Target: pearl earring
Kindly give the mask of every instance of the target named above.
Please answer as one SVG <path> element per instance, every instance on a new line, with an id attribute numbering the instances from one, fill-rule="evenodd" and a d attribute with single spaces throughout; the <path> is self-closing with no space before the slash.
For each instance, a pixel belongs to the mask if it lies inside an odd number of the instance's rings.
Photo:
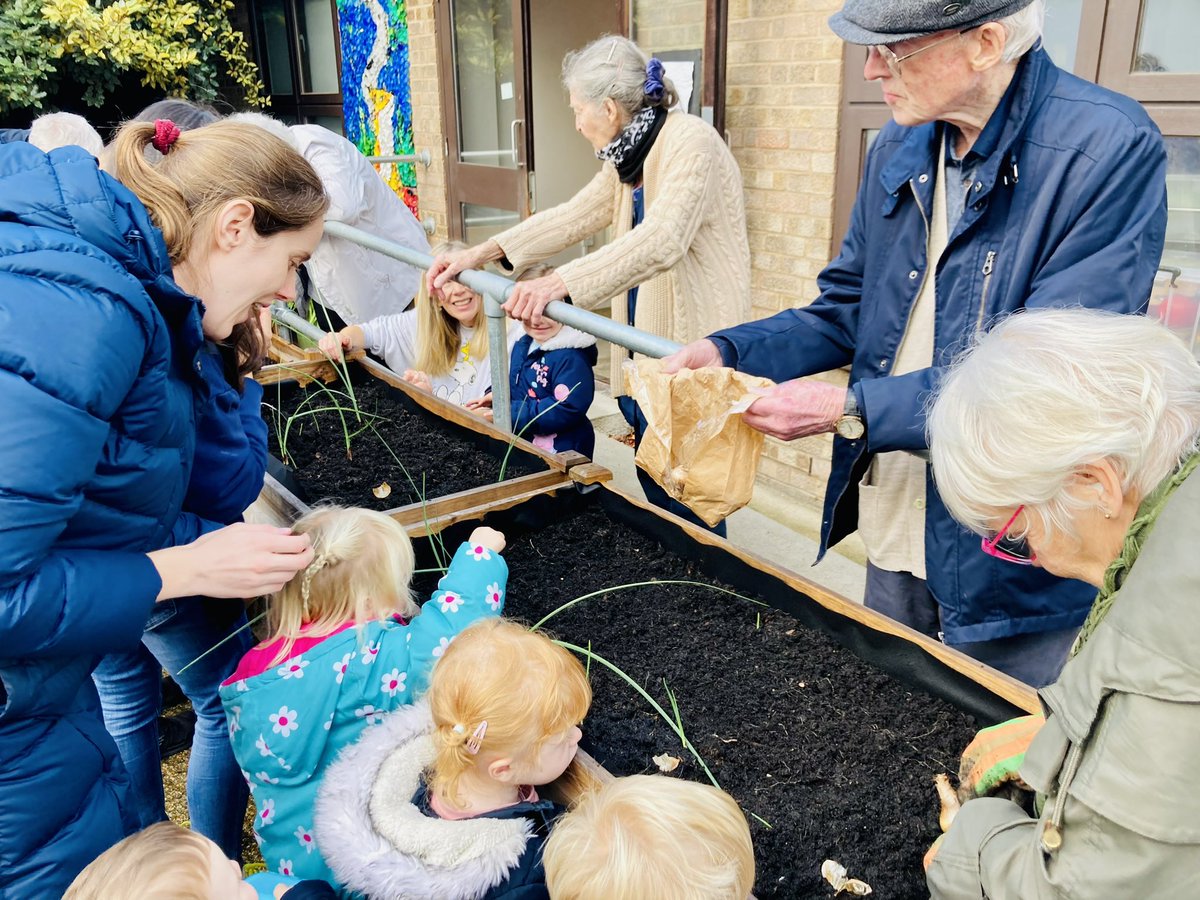
<path id="1" fill-rule="evenodd" d="M 1104 509 L 1103 514 L 1105 519 L 1111 519 L 1112 515 L 1110 511 Z"/>

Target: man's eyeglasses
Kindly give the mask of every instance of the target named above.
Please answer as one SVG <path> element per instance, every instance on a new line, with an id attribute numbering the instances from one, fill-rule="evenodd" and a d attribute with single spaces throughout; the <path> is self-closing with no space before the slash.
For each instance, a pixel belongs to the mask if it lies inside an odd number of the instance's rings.
<path id="1" fill-rule="evenodd" d="M 1008 538 L 1007 532 L 1024 509 L 1024 505 L 1020 505 L 1010 518 L 993 537 L 981 539 L 981 546 L 984 553 L 999 559 L 1019 565 L 1032 565 L 1036 560 L 1036 556 L 1023 539 Z"/>
<path id="2" fill-rule="evenodd" d="M 890 46 L 885 44 L 870 45 L 868 49 L 878 54 L 894 77 L 901 77 L 901 64 L 905 61 L 932 48 L 948 42 L 965 34 L 977 26 L 972 26 L 949 35 L 941 39 L 925 45 L 913 51 L 902 56 L 897 56 Z"/>

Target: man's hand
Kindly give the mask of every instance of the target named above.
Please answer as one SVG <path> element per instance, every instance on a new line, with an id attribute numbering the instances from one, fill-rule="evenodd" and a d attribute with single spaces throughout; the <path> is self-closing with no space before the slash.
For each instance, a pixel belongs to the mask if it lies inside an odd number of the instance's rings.
<path id="1" fill-rule="evenodd" d="M 706 338 L 698 340 L 686 345 L 680 350 L 662 359 L 662 374 L 673 374 L 683 369 L 697 369 L 709 367 L 719 367 L 723 365 L 722 357 L 715 343 Z"/>
<path id="2" fill-rule="evenodd" d="M 552 272 L 542 277 L 516 283 L 512 292 L 502 307 L 510 317 L 537 326 L 542 323 L 542 314 L 545 308 L 551 301 L 564 299 L 569 293 L 566 285 L 557 273 Z"/>
<path id="3" fill-rule="evenodd" d="M 784 440 L 791 440 L 815 434 L 831 432 L 845 405 L 847 389 L 818 381 L 795 379 L 777 385 L 767 390 L 761 398 L 755 401 L 743 415 L 743 420 L 747 425 L 768 435 Z"/>
<path id="4" fill-rule="evenodd" d="M 1029 745 L 1045 723 L 1044 715 L 1038 714 L 1020 717 L 980 730 L 964 751 L 960 766 L 958 791 L 960 799 L 988 796 L 1009 782 L 1022 789 L 1030 789 L 1020 778 L 1019 771 Z"/>

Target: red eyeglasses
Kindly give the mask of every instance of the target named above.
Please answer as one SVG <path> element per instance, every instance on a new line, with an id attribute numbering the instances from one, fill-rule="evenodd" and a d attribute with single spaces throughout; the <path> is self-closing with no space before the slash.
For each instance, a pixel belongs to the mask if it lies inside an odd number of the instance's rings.
<path id="1" fill-rule="evenodd" d="M 1018 507 L 1010 518 L 993 537 L 981 539 L 981 549 L 987 554 L 1004 561 L 1020 565 L 1032 565 L 1036 560 L 1036 556 L 1023 539 L 1014 539 L 1007 536 L 1007 532 L 1024 509 L 1024 504 Z"/>

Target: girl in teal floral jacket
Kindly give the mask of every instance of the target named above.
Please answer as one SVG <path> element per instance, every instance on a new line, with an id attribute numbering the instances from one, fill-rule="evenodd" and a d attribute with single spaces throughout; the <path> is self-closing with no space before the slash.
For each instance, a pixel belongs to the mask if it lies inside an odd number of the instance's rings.
<path id="1" fill-rule="evenodd" d="M 387 515 L 366 510 L 325 507 L 305 516 L 294 525 L 295 532 L 310 535 L 315 555 L 313 563 L 273 598 L 268 619 L 271 638 L 250 651 L 221 690 L 233 747 L 257 807 L 255 834 L 269 871 L 325 880 L 333 879 L 312 832 L 312 806 L 325 770 L 341 750 L 396 708 L 412 702 L 427 688 L 431 667 L 462 628 L 483 617 L 501 613 L 508 572 L 501 555 L 505 536 L 489 528 L 478 528 L 458 550 L 432 599 L 419 609 L 408 591 L 414 565 L 412 545 L 402 527 Z"/>

